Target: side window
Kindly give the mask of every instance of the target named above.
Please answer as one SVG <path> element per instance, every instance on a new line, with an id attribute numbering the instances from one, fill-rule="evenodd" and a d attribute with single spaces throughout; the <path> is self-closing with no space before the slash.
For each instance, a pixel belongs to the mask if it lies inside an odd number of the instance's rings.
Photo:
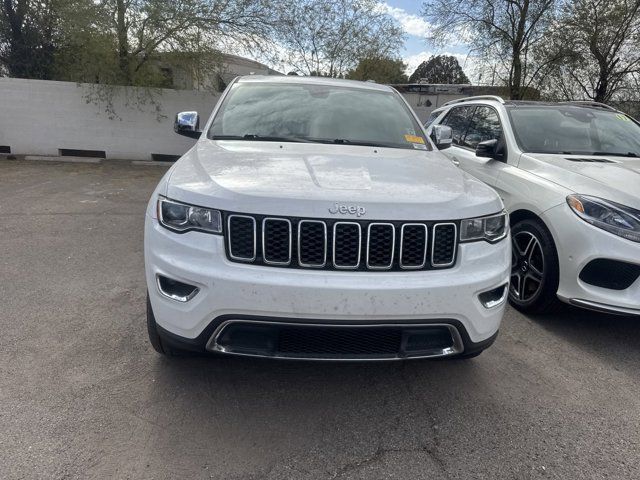
<path id="1" fill-rule="evenodd" d="M 429 127 L 435 120 L 440 114 L 441 116 L 442 111 L 433 111 L 435 112 L 431 112 L 428 118 L 424 124 L 424 127 L 425 129 Z"/>
<path id="2" fill-rule="evenodd" d="M 464 138 L 470 118 L 475 108 L 474 106 L 466 106 L 462 107 L 456 107 L 451 109 L 451 110 L 443 120 L 442 124 L 451 127 L 453 132 L 453 143 L 456 145 L 462 145 L 462 141 Z"/>
<path id="3" fill-rule="evenodd" d="M 494 139 L 500 140 L 502 136 L 502 129 L 497 112 L 492 108 L 485 106 L 478 106 L 474 113 L 463 141 L 464 146 L 475 149 L 477 145 L 481 142 Z"/>

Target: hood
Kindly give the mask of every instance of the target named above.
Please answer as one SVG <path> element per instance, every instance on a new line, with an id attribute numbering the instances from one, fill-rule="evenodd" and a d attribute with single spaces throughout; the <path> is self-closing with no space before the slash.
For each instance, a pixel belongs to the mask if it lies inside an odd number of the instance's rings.
<path id="1" fill-rule="evenodd" d="M 181 201 L 235 212 L 324 218 L 333 216 L 346 218 L 416 220 L 438 220 L 464 218 L 494 213 L 502 209 L 501 201 L 493 190 L 459 170 L 438 152 L 413 150 L 305 143 L 288 143 L 245 141 L 221 141 L 201 140 L 174 165 L 167 189 L 167 196 Z"/>
<path id="2" fill-rule="evenodd" d="M 543 162 L 547 166 L 552 167 L 547 169 L 536 169 L 535 173 L 580 194 L 593 195 L 630 206 L 636 208 L 640 208 L 640 158 L 609 156 L 570 155 L 552 154 L 528 154 L 523 155 Z M 520 168 L 526 167 L 526 162 L 521 161 Z"/>

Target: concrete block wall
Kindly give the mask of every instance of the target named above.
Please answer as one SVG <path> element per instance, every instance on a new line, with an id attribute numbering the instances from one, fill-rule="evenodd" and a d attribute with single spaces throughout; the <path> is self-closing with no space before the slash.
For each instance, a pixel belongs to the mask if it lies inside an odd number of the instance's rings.
<path id="1" fill-rule="evenodd" d="M 152 160 L 152 154 L 171 155 L 183 155 L 196 141 L 173 133 L 173 117 L 179 111 L 194 110 L 200 112 L 202 125 L 206 122 L 219 96 L 200 91 L 159 90 L 154 96 L 156 103 L 139 105 L 132 101 L 139 94 L 132 88 L 117 88 L 112 98 L 113 110 L 116 115 L 113 119 L 105 110 L 105 102 L 86 101 L 93 86 L 66 82 L 0 78 L 0 147 L 7 146 L 11 148 L 11 153 L 21 155 L 59 155 L 60 149 L 104 151 L 107 159 Z"/>

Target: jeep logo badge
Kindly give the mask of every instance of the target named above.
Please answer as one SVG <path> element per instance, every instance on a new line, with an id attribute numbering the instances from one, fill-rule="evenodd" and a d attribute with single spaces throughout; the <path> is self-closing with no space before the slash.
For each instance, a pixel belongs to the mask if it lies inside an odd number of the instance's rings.
<path id="1" fill-rule="evenodd" d="M 358 217 L 363 216 L 366 212 L 366 208 L 361 206 L 355 205 L 347 205 L 335 203 L 334 206 L 328 209 L 330 214 L 348 214 L 355 215 Z"/>

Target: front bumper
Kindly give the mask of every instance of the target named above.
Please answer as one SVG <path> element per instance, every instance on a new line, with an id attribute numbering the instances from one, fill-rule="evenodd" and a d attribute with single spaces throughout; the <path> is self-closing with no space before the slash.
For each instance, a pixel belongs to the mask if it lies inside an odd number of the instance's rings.
<path id="1" fill-rule="evenodd" d="M 622 238 L 591 225 L 577 217 L 565 202 L 545 212 L 543 219 L 551 231 L 558 252 L 560 277 L 557 295 L 563 301 L 581 307 L 603 312 L 626 315 L 640 315 L 640 277 L 627 288 L 620 290 L 595 286 L 580 279 L 580 273 L 587 264 L 596 259 L 610 259 L 638 265 L 640 261 L 640 244 Z"/>
<path id="2" fill-rule="evenodd" d="M 382 272 L 317 271 L 248 265 L 230 262 L 225 255 L 223 237 L 197 232 L 177 234 L 160 227 L 155 219 L 148 216 L 145 223 L 145 265 L 150 301 L 160 333 L 170 341 L 204 348 L 219 325 L 229 319 L 271 320 L 309 323 L 362 325 L 397 324 L 428 325 L 438 323 L 453 324 L 460 334 L 465 352 L 491 341 L 497 333 L 504 312 L 505 301 L 490 308 L 484 307 L 477 295 L 508 283 L 510 268 L 510 241 L 506 239 L 496 244 L 481 242 L 460 244 L 456 266 L 438 271 Z M 185 303 L 166 298 L 157 287 L 157 275 L 161 275 L 198 287 L 198 293 Z"/>

